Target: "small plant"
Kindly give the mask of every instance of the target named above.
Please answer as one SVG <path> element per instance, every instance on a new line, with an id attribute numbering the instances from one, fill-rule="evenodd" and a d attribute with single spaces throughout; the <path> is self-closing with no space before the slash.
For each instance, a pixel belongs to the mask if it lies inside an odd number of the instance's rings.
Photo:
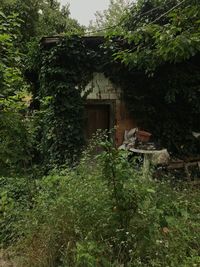
<path id="1" fill-rule="evenodd" d="M 20 267 L 53 267 L 57 266 L 68 267 L 110 266 L 115 267 L 123 266 L 150 267 L 167 266 L 174 267 L 178 266 L 182 267 L 199 266 L 200 238 L 198 229 L 200 225 L 199 210 L 199 192 L 188 188 L 172 188 L 169 181 L 156 181 L 142 179 L 142 175 L 134 163 L 127 160 L 128 156 L 126 152 L 116 150 L 107 138 L 99 142 L 104 150 L 93 161 L 94 155 L 87 153 L 78 166 L 71 169 L 54 170 L 49 176 L 36 180 L 35 192 L 30 201 L 26 198 L 25 202 L 31 203 L 31 209 L 21 209 L 23 202 L 15 208 L 22 217 L 16 217 L 12 207 L 8 209 L 9 217 L 5 217 L 5 223 L 14 218 L 17 231 L 23 228 L 23 235 L 19 235 L 19 241 L 15 243 L 14 247 L 20 257 Z M 13 232 L 12 226 L 9 231 Z"/>
<path id="2" fill-rule="evenodd" d="M 24 234 L 24 225 L 26 214 L 32 209 L 33 205 L 33 201 L 36 190 L 34 181 L 26 177 L 21 176 L 5 177 L 1 176 L 0 179 L 0 248 L 3 247 L 5 248 L 12 244 L 16 243 Z"/>

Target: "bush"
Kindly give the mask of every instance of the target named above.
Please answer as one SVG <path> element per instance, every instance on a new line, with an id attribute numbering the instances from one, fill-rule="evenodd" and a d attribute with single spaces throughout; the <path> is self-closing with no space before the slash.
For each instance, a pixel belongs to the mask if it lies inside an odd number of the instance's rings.
<path id="1" fill-rule="evenodd" d="M 30 137 L 27 129 L 23 120 L 22 116 L 16 112 L 8 111 L 1 112 L 0 117 L 0 175 L 10 172 L 12 172 L 17 169 L 19 170 L 23 168 L 26 169 L 31 158 L 30 151 L 31 146 Z"/>
<path id="2" fill-rule="evenodd" d="M 114 149 L 110 143 L 103 142 L 104 151 L 94 161 L 87 155 L 75 169 L 69 170 L 56 171 L 36 182 L 38 190 L 34 198 L 32 209 L 25 213 L 23 224 L 23 236 L 15 247 L 20 255 L 22 261 L 19 266 L 33 267 L 78 266 L 136 266 L 149 267 L 159 266 L 182 267 L 197 266 L 200 262 L 200 235 L 198 230 L 200 225 L 199 216 L 199 194 L 193 189 L 172 189 L 170 182 L 153 181 L 144 178 L 133 162 L 127 162 L 127 154 Z"/>
<path id="3" fill-rule="evenodd" d="M 0 239 L 0 247 L 7 247 L 8 245 L 16 243 L 24 234 L 24 230 L 23 225 L 24 225 L 25 215 L 32 207 L 33 203 L 33 199 L 35 188 L 34 181 L 29 179 L 25 177 L 18 176 L 12 177 L 5 177 L 1 176 L 0 179 Z"/>

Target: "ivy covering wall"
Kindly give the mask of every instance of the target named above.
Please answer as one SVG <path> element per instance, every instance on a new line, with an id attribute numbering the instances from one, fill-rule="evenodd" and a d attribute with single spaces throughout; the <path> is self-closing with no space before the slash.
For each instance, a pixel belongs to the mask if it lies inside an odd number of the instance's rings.
<path id="1" fill-rule="evenodd" d="M 191 60 L 180 64 L 167 64 L 159 68 L 151 78 L 142 71 L 128 72 L 127 70 L 121 71 L 118 80 L 123 91 L 126 104 L 132 116 L 137 120 L 137 124 L 142 128 L 151 131 L 156 141 L 158 141 L 164 147 L 165 147 L 173 154 L 180 157 L 185 157 L 199 154 L 200 150 L 200 141 L 193 136 L 192 132 L 200 132 L 200 75 L 199 60 L 197 56 Z"/>
<path id="2" fill-rule="evenodd" d="M 50 166 L 55 165 L 61 165 L 67 163 L 71 164 L 76 162 L 81 152 L 84 142 L 84 100 L 81 96 L 82 89 L 89 80 L 89 75 L 86 67 L 86 63 L 88 59 L 88 55 L 81 38 L 73 38 L 71 37 L 61 41 L 57 46 L 47 50 L 42 49 L 42 59 L 39 77 L 40 84 L 38 96 L 40 100 L 41 120 L 40 129 L 41 135 L 40 146 L 40 150 L 42 154 L 42 158 L 45 164 Z"/>
<path id="3" fill-rule="evenodd" d="M 156 140 L 160 141 L 162 146 L 168 148 L 170 152 L 180 156 L 184 156 L 195 153 L 198 154 L 199 148 L 199 141 L 192 136 L 192 131 L 199 131 L 199 120 L 200 116 L 199 93 L 200 75 L 199 62 L 197 57 L 189 61 L 179 64 L 167 64 L 161 67 L 150 77 L 143 72 L 136 69 L 129 70 L 128 68 L 114 59 L 113 55 L 120 45 L 125 45 L 117 40 L 110 42 L 105 46 L 105 42 L 91 45 L 86 44 L 85 39 L 77 36 L 62 37 L 57 44 L 49 47 L 41 47 L 40 55 L 41 61 L 38 67 L 39 79 L 39 85 L 36 91 L 33 90 L 35 100 L 39 100 L 40 106 L 40 115 L 38 133 L 39 149 L 42 161 L 46 166 L 59 165 L 67 163 L 71 164 L 76 163 L 84 146 L 84 105 L 86 97 L 83 93 L 85 87 L 92 77 L 93 72 L 104 72 L 107 77 L 113 82 L 122 88 L 123 97 L 130 113 L 136 121 L 139 127 L 148 130 L 152 132 Z"/>

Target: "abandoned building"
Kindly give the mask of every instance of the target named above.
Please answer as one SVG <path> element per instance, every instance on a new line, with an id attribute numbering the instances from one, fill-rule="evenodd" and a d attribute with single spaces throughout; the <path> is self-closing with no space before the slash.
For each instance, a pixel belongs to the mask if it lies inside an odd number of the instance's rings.
<path id="1" fill-rule="evenodd" d="M 87 128 L 86 127 L 87 138 L 91 137 L 93 133 L 95 133 L 98 128 L 103 130 L 108 129 L 112 129 L 116 126 L 116 133 L 115 140 L 116 146 L 122 145 L 125 130 L 129 130 L 135 127 L 135 123 L 133 118 L 129 114 L 126 107 L 121 95 L 121 89 L 113 84 L 103 73 L 94 73 L 93 78 L 87 86 L 85 90 L 91 91 L 87 98 L 86 104 Z"/>
<path id="2" fill-rule="evenodd" d="M 112 62 L 112 57 L 106 57 L 101 60 L 102 46 L 106 42 L 103 37 L 98 36 L 66 38 L 59 36 L 41 38 L 41 49 L 44 53 L 41 66 L 36 70 L 27 71 L 28 79 L 33 81 L 35 88 L 33 92 L 33 98 L 37 103 L 38 95 L 40 99 L 47 96 L 54 99 L 54 104 L 49 106 L 53 111 L 51 121 L 47 115 L 43 129 L 42 140 L 45 151 L 55 156 L 56 161 L 63 163 L 73 154 L 71 147 L 80 154 L 82 143 L 79 133 L 84 130 L 83 139 L 89 140 L 98 129 L 105 130 L 111 130 L 115 128 L 113 139 L 116 147 L 121 146 L 124 140 L 125 132 L 137 127 L 151 133 L 160 144 L 174 154 L 186 156 L 194 154 L 199 155 L 199 142 L 191 133 L 199 131 L 199 114 L 194 107 L 188 100 L 188 96 L 193 92 L 198 106 L 198 96 L 199 74 L 198 70 L 199 62 L 199 55 L 187 61 L 177 64 L 165 64 L 159 67 L 154 76 L 150 77 L 143 71 L 130 70 L 123 64 Z M 77 88 L 78 105 L 68 101 L 69 94 L 74 94 Z M 83 125 L 76 121 L 78 116 L 85 116 Z M 88 76 L 81 85 L 81 92 L 77 85 L 83 77 Z M 50 63 L 52 51 L 57 51 L 58 59 L 53 56 Z M 117 45 L 127 45 L 123 39 L 121 44 L 117 39 Z M 188 83 L 188 75 L 194 83 Z M 174 98 L 169 99 L 169 92 Z M 81 105 L 85 110 L 78 109 Z M 46 51 L 49 56 L 45 59 Z M 80 61 L 83 53 L 84 60 Z M 85 69 L 90 73 L 84 74 Z M 106 67 L 102 63 L 105 59 Z M 81 127 L 76 131 L 76 126 Z M 89 51 L 89 63 L 87 61 Z M 90 56 L 94 52 L 94 58 Z M 83 99 L 84 105 L 80 104 Z M 85 65 L 85 61 L 89 66 Z"/>
<path id="3" fill-rule="evenodd" d="M 90 139 L 95 132 L 99 129 L 104 130 L 110 130 L 116 127 L 115 134 L 115 143 L 117 147 L 121 145 L 124 138 L 124 134 L 125 130 L 129 130 L 135 127 L 136 123 L 133 117 L 130 115 L 122 98 L 122 92 L 121 88 L 112 82 L 111 82 L 109 78 L 105 76 L 103 72 L 95 72 L 92 74 L 92 78 L 85 88 L 85 92 L 89 92 L 87 98 L 85 105 L 86 122 L 85 125 L 85 133 L 86 139 Z M 84 41 L 88 47 L 97 48 L 103 41 L 103 37 L 97 37 L 83 37 Z M 45 49 L 49 47 L 55 46 L 59 41 L 61 37 L 44 37 L 41 42 Z"/>

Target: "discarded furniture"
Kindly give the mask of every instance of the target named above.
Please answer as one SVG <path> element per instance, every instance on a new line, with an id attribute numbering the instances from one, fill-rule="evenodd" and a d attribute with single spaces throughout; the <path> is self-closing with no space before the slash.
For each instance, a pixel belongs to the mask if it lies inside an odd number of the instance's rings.
<path id="1" fill-rule="evenodd" d="M 145 150 L 134 148 L 129 148 L 129 151 L 136 153 L 137 153 L 144 156 L 143 167 L 143 177 L 146 178 L 147 178 L 150 171 L 150 166 L 151 164 L 158 165 L 167 165 L 170 157 L 168 152 L 167 149 L 157 150 Z"/>

